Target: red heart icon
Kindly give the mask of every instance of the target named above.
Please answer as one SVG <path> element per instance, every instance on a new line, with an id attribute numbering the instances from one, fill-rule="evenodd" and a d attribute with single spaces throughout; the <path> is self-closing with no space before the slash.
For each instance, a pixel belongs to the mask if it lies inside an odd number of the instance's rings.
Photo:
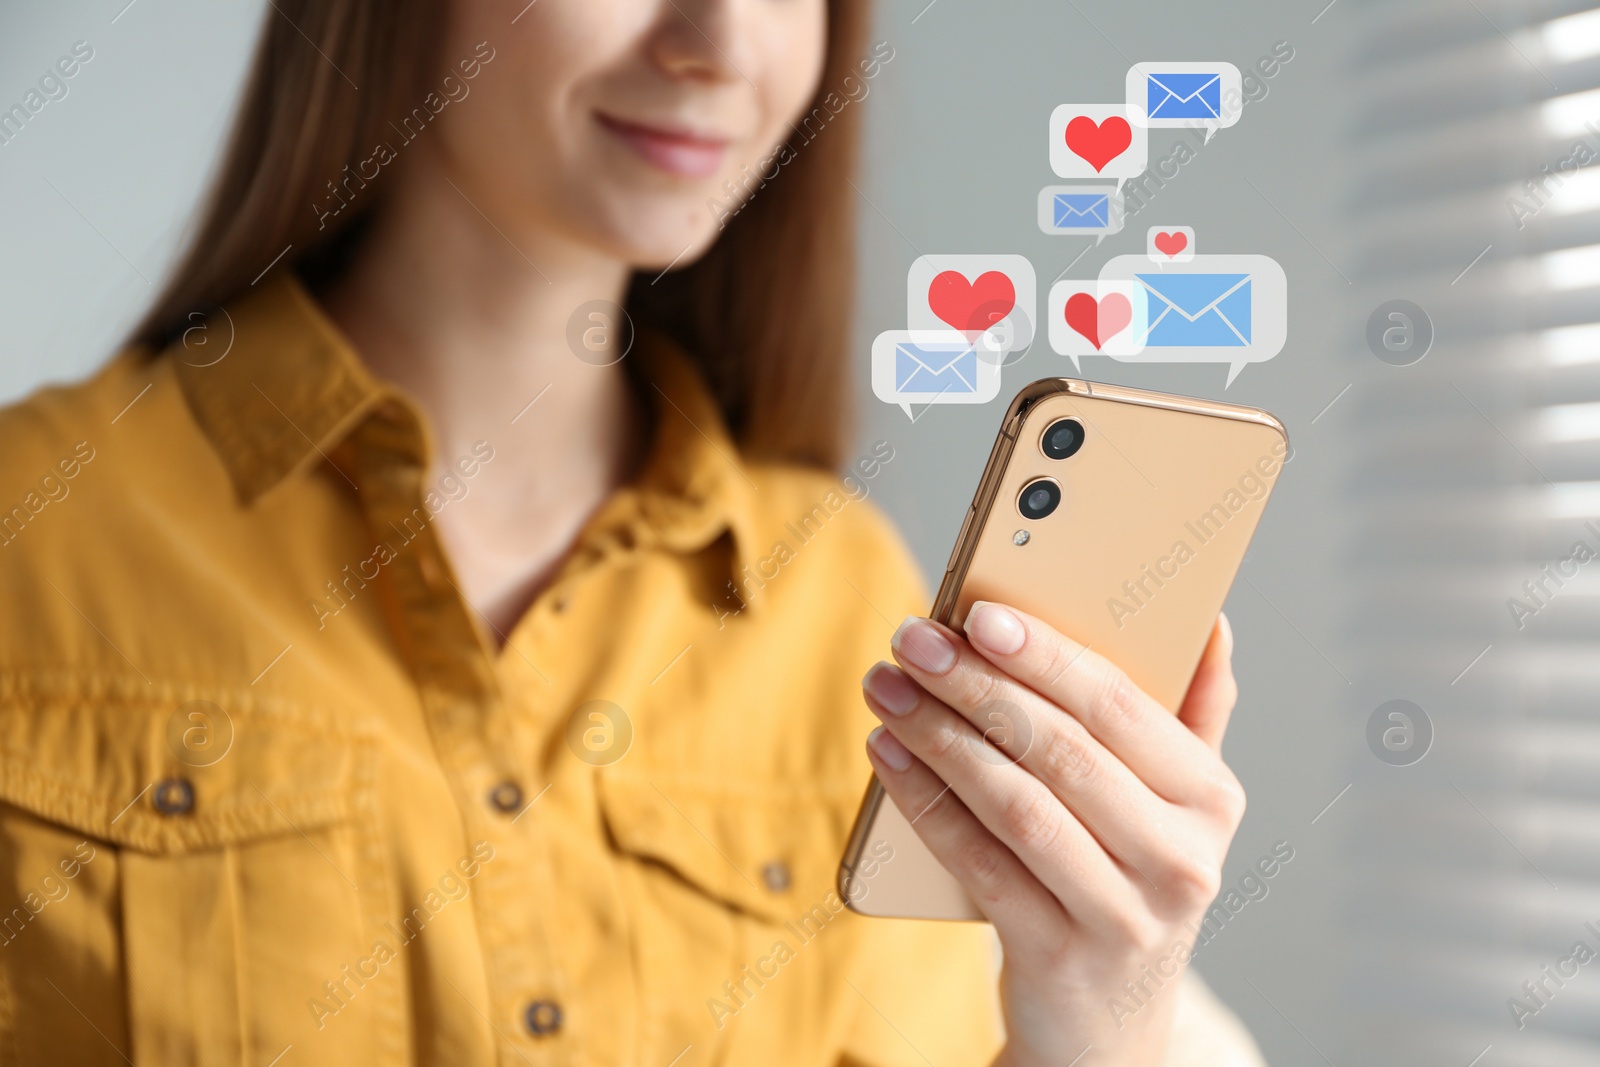
<path id="1" fill-rule="evenodd" d="M 1071 151 L 1088 162 L 1098 174 L 1105 166 L 1128 148 L 1132 139 L 1131 127 L 1125 118 L 1117 116 L 1109 117 L 1097 125 L 1093 120 L 1086 116 L 1078 116 L 1068 123 L 1065 133 L 1066 144 Z"/>
<path id="2" fill-rule="evenodd" d="M 1065 319 L 1070 327 L 1090 341 L 1098 352 L 1107 340 L 1119 333 L 1129 325 L 1132 317 L 1131 304 L 1127 297 L 1119 293 L 1112 293 L 1097 302 L 1094 297 L 1086 293 L 1077 293 L 1070 297 L 1065 306 Z"/>
<path id="3" fill-rule="evenodd" d="M 1155 235 L 1153 242 L 1158 251 L 1170 257 L 1175 257 L 1187 247 L 1188 241 L 1187 235 L 1182 232 L 1160 232 Z"/>
<path id="4" fill-rule="evenodd" d="M 945 271 L 934 277 L 928 291 L 929 307 L 938 318 L 956 330 L 965 331 L 984 331 L 1010 314 L 1015 305 L 1015 290 L 1011 280 L 1004 272 L 992 271 L 984 273 L 971 283 L 958 271 Z"/>

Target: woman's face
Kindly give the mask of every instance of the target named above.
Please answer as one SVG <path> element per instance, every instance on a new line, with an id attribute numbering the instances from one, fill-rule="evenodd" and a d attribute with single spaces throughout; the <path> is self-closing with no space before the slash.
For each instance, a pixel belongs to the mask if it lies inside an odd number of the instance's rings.
<path id="1" fill-rule="evenodd" d="M 825 53 L 827 0 L 453 0 L 442 61 L 452 73 L 451 100 L 435 129 L 445 174 L 491 222 L 517 244 L 517 234 L 556 234 L 643 268 L 688 262 L 712 243 L 724 219 L 756 184 L 751 181 L 815 95 Z M 464 81 L 462 60 L 479 62 L 476 76 Z"/>

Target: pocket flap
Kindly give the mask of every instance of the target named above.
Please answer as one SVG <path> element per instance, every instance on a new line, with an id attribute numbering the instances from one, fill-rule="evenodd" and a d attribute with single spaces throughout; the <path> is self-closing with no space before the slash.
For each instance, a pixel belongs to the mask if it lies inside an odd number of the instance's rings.
<path id="1" fill-rule="evenodd" d="M 850 825 L 850 809 L 860 789 L 856 783 L 784 786 L 760 784 L 744 787 L 610 769 L 600 775 L 601 805 L 608 828 L 621 850 L 669 867 L 678 877 L 732 906 L 773 922 L 784 922 L 809 911 L 832 894 L 840 853 Z"/>
<path id="2" fill-rule="evenodd" d="M 328 714 L 249 692 L 149 692 L 135 683 L 66 681 L 58 684 L 0 677 L 0 799 L 37 817 L 117 845 L 154 854 L 169 854 L 222 846 L 253 838 L 308 831 L 347 819 L 358 774 L 372 750 L 370 732 L 335 722 Z"/>

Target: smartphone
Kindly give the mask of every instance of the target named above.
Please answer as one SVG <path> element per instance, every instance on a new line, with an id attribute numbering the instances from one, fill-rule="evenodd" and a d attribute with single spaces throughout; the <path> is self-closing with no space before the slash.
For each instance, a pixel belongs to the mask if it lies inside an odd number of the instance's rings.
<path id="1" fill-rule="evenodd" d="M 1173 713 L 1177 712 L 1289 450 L 1286 432 L 1279 420 L 1259 409 L 1072 379 L 1050 377 L 1026 386 L 1011 403 L 951 555 L 930 616 L 959 632 L 974 601 L 1005 603 L 1032 614 L 1121 667 L 1142 690 Z M 940 865 L 874 777 L 861 806 L 839 869 L 838 892 L 851 909 L 866 915 L 951 920 L 983 919 L 959 882 Z"/>

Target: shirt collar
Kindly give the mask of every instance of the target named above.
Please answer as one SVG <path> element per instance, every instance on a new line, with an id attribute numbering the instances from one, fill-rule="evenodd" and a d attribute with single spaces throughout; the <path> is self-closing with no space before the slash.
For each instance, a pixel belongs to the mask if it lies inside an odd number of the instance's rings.
<path id="1" fill-rule="evenodd" d="M 220 358 L 201 345 L 176 341 L 167 351 L 192 414 L 228 473 L 241 502 L 247 506 L 284 481 L 301 476 L 332 453 L 383 402 L 414 404 L 370 373 L 338 329 L 293 274 L 281 274 L 223 311 L 223 323 L 208 322 L 209 345 L 224 344 Z M 633 354 L 648 404 L 653 402 L 655 437 L 637 480 L 614 495 L 591 524 L 591 532 L 630 526 L 638 539 L 689 554 L 709 547 L 726 531 L 733 539 L 732 569 L 735 582 L 757 548 L 753 540 L 753 482 L 715 402 L 689 357 L 664 337 L 641 332 Z M 430 456 L 429 435 L 418 410 L 418 455 Z"/>
<path id="2" fill-rule="evenodd" d="M 248 506 L 292 474 L 302 473 L 340 443 L 380 401 L 395 394 L 371 377 L 337 329 L 294 277 L 282 275 L 222 310 L 223 322 L 212 320 L 191 329 L 167 350 L 191 411 L 228 472 L 241 501 Z M 197 329 L 205 332 L 204 344 L 190 342 Z M 220 343 L 222 355 L 211 354 Z"/>

